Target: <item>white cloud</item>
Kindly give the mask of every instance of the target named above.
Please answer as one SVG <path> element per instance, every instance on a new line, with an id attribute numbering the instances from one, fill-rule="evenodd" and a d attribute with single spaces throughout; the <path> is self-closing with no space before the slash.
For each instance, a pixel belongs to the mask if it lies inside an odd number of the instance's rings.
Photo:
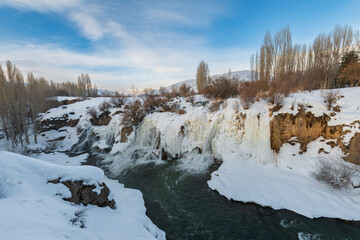
<path id="1" fill-rule="evenodd" d="M 82 1 L 83 0 L 30 0 L 0 0 L 0 7 L 3 6 L 7 6 L 19 9 L 26 9 L 38 11 L 43 12 L 50 11 L 54 11 L 59 12 L 79 5 Z"/>
<path id="2" fill-rule="evenodd" d="M 198 61 L 203 60 L 209 63 L 211 73 L 225 73 L 230 68 L 234 70 L 247 69 L 249 56 L 252 51 L 231 48 L 219 51 L 215 49 L 206 47 L 206 37 L 194 34 L 190 35 L 180 31 L 175 31 L 168 23 L 172 25 L 201 27 L 209 23 L 221 11 L 221 7 L 200 6 L 196 3 L 185 2 L 179 3 L 160 2 L 156 1 L 151 4 L 146 1 L 116 2 L 105 1 L 101 3 L 91 0 L 79 6 L 66 0 L 61 3 L 55 2 L 41 7 L 42 0 L 35 0 L 31 8 L 40 11 L 61 9 L 65 11 L 62 15 L 76 24 L 81 35 L 91 40 L 94 48 L 93 52 L 81 53 L 72 51 L 55 44 L 0 44 L 0 62 L 9 59 L 15 63 L 24 73 L 33 72 L 46 78 L 58 81 L 74 80 L 82 72 L 89 73 L 93 81 L 101 88 L 123 89 L 130 88 L 133 84 L 138 88 L 164 86 L 172 84 L 178 81 L 194 78 Z M 0 0 L 0 5 L 9 5 L 15 7 L 30 8 L 25 0 L 5 1 Z M 246 59 L 243 63 L 238 59 Z"/>
<path id="3" fill-rule="evenodd" d="M 156 67 L 154 70 L 155 72 L 160 73 L 176 73 L 181 71 L 183 69 L 181 68 L 162 67 Z"/>
<path id="4" fill-rule="evenodd" d="M 92 17 L 90 13 L 86 12 L 79 11 L 75 11 L 71 13 L 70 12 L 69 16 L 71 20 L 75 22 L 78 26 L 81 32 L 85 37 L 90 39 L 93 40 L 97 40 L 103 37 L 103 36 L 106 31 L 95 18 Z"/>

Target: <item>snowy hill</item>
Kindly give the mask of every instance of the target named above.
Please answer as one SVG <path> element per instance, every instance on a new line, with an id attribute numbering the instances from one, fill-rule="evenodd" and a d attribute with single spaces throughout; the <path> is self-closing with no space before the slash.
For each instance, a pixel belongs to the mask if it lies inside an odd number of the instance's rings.
<path id="1" fill-rule="evenodd" d="M 232 72 L 232 76 L 237 78 L 241 81 L 249 81 L 251 72 L 250 70 L 244 70 L 242 71 L 238 71 Z M 182 81 L 181 82 L 168 86 L 167 89 L 169 92 L 174 87 L 178 87 L 182 85 L 183 84 L 185 84 L 192 87 L 193 89 L 197 91 L 196 80 L 197 79 L 192 79 L 188 80 Z M 212 78 L 216 78 L 220 76 L 226 75 L 228 73 L 223 73 L 225 74 L 217 74 L 211 75 Z"/>

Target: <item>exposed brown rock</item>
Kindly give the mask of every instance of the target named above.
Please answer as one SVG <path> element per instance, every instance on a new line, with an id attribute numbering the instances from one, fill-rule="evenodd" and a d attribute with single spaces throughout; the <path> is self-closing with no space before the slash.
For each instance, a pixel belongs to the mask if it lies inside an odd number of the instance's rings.
<path id="1" fill-rule="evenodd" d="M 109 207 L 115 210 L 115 203 L 114 199 L 110 200 L 108 198 L 110 191 L 104 182 L 98 185 L 102 188 L 101 189 L 100 195 L 93 191 L 97 187 L 93 185 L 84 185 L 82 181 L 61 181 L 61 182 L 57 179 L 48 181 L 50 183 L 56 184 L 61 183 L 67 187 L 68 187 L 71 193 L 71 198 L 64 198 L 64 200 L 72 202 L 76 204 L 80 204 L 81 203 L 85 205 L 85 206 L 89 204 L 94 205 L 101 207 Z"/>
<path id="2" fill-rule="evenodd" d="M 338 105 L 334 107 L 333 110 L 333 111 L 338 112 L 342 111 L 341 110 L 341 107 Z"/>
<path id="3" fill-rule="evenodd" d="M 356 133 L 350 141 L 349 145 L 345 147 L 342 148 L 343 150 L 347 155 L 344 159 L 345 160 L 352 163 L 359 164 L 360 164 L 360 133 Z"/>
<path id="4" fill-rule="evenodd" d="M 320 148 L 318 151 L 318 155 L 319 154 L 323 152 L 326 154 L 329 154 L 329 152 L 325 151 L 324 148 Z"/>
<path id="5" fill-rule="evenodd" d="M 126 142 L 127 142 L 128 138 L 128 137 L 131 133 L 133 129 L 133 127 L 129 126 L 127 127 L 123 127 L 121 131 L 121 137 L 120 141 L 121 143 Z"/>
<path id="6" fill-rule="evenodd" d="M 112 117 L 108 115 L 111 113 L 107 111 L 102 113 L 98 116 L 100 117 L 92 118 L 90 120 L 91 124 L 95 126 L 97 126 L 108 125 L 112 118 L 110 118 Z"/>
<path id="7" fill-rule="evenodd" d="M 179 131 L 180 135 L 185 136 L 185 128 L 183 124 L 180 129 L 180 133 Z"/>
<path id="8" fill-rule="evenodd" d="M 186 114 L 186 111 L 182 109 L 180 109 L 180 111 L 179 109 L 177 113 L 181 115 L 184 114 Z"/>
<path id="9" fill-rule="evenodd" d="M 43 132 L 53 130 L 57 130 L 61 128 L 66 126 L 69 127 L 74 127 L 78 124 L 79 120 L 80 119 L 68 119 L 68 115 L 63 115 L 65 116 L 54 118 L 46 119 L 42 120 L 39 124 L 39 132 Z"/>
<path id="10" fill-rule="evenodd" d="M 114 114 L 113 112 L 113 116 L 119 114 L 124 113 L 124 111 L 120 110 L 116 111 Z"/>
<path id="11" fill-rule="evenodd" d="M 326 143 L 328 145 L 332 147 L 330 148 L 334 148 L 334 147 L 339 145 L 334 141 L 330 141 Z"/>
<path id="12" fill-rule="evenodd" d="M 325 114 L 321 116 L 317 117 L 310 112 L 306 112 L 303 110 L 299 110 L 299 112 L 295 115 L 288 113 L 275 115 L 270 124 L 271 134 L 271 147 L 275 152 L 279 152 L 280 148 L 284 143 L 288 143 L 292 137 L 296 137 L 299 144 L 300 142 L 300 147 L 301 151 L 306 152 L 308 143 L 315 140 L 321 136 L 327 139 L 337 139 L 346 133 L 342 130 L 343 126 L 328 126 L 327 122 L 330 120 L 330 117 Z"/>
<path id="13" fill-rule="evenodd" d="M 65 139 L 65 136 L 62 136 L 51 140 L 48 141 L 50 142 L 61 141 Z"/>
<path id="14" fill-rule="evenodd" d="M 67 105 L 82 101 L 84 100 L 78 99 L 71 99 L 73 100 L 65 99 L 67 100 L 62 100 L 61 103 L 63 105 Z"/>

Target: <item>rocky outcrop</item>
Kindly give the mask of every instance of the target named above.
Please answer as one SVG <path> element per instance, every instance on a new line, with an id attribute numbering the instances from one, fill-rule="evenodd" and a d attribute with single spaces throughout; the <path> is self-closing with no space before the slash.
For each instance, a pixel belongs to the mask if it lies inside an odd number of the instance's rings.
<path id="1" fill-rule="evenodd" d="M 121 130 L 121 135 L 120 142 L 122 143 L 127 142 L 128 138 L 128 136 L 132 133 L 133 129 L 133 127 L 129 126 L 127 127 L 123 127 Z"/>
<path id="2" fill-rule="evenodd" d="M 347 154 L 347 156 L 343 159 L 349 162 L 354 163 L 360 165 L 360 133 L 356 133 L 352 138 L 347 146 L 343 146 L 342 148 L 343 152 Z"/>
<path id="3" fill-rule="evenodd" d="M 321 116 L 316 116 L 310 112 L 306 112 L 303 110 L 299 110 L 299 112 L 295 115 L 288 113 L 276 114 L 278 115 L 274 116 L 270 123 L 271 139 L 271 147 L 275 152 L 279 152 L 281 146 L 285 143 L 292 143 L 296 142 L 300 143 L 300 149 L 306 152 L 308 143 L 315 140 L 321 136 L 326 139 L 337 139 L 339 140 L 342 135 L 346 134 L 346 131 L 343 131 L 343 125 L 334 126 L 330 126 L 327 124 L 330 120 L 330 117 L 325 114 Z M 297 138 L 291 141 L 292 137 Z"/>
<path id="4" fill-rule="evenodd" d="M 71 194 L 71 198 L 63 198 L 64 200 L 72 202 L 76 204 L 81 204 L 85 205 L 85 206 L 89 204 L 94 205 L 101 207 L 109 207 L 115 210 L 115 203 L 114 199 L 110 200 L 108 198 L 110 191 L 106 184 L 104 183 L 99 184 L 101 191 L 99 195 L 93 190 L 97 187 L 93 185 L 86 185 L 81 181 L 61 181 L 58 179 L 55 180 L 51 180 L 47 183 L 59 184 L 60 183 L 66 186 L 70 190 Z"/>
<path id="5" fill-rule="evenodd" d="M 80 119 L 69 119 L 67 114 L 66 114 L 61 117 L 59 117 L 47 119 L 42 120 L 39 124 L 39 132 L 43 132 L 53 130 L 57 130 L 63 127 L 74 127 L 78 124 L 79 120 Z"/>
<path id="6" fill-rule="evenodd" d="M 111 113 L 107 111 L 102 113 L 97 117 L 95 118 L 91 118 L 90 120 L 91 124 L 95 126 L 99 126 L 108 125 L 112 118 L 111 117 L 109 114 Z"/>

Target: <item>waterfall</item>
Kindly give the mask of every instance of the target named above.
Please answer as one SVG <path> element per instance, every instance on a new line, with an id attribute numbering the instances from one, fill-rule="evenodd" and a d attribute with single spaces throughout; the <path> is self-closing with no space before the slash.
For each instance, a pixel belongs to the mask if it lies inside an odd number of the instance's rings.
<path id="1" fill-rule="evenodd" d="M 245 114 L 237 112 L 212 114 L 205 112 L 200 115 L 183 117 L 175 114 L 161 113 L 151 114 L 145 117 L 141 125 L 137 127 L 134 137 L 129 139 L 125 149 L 117 157 L 121 162 L 124 159 L 130 159 L 140 162 L 175 159 L 187 158 L 191 159 L 186 164 L 196 161 L 207 161 L 211 158 L 222 159 L 228 154 L 237 154 L 240 158 L 254 161 L 258 161 L 265 164 L 273 161 L 274 155 L 270 145 L 270 128 L 269 124 L 270 120 L 267 111 L 260 113 L 247 113 Z"/>

